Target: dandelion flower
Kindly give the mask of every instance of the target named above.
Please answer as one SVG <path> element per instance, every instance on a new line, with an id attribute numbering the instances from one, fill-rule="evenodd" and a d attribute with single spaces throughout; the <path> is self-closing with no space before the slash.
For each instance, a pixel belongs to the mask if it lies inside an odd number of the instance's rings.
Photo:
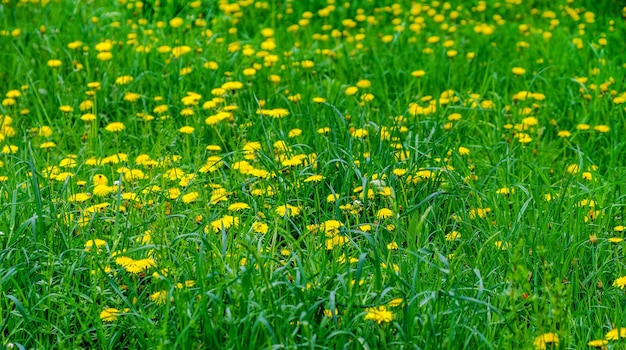
<path id="1" fill-rule="evenodd" d="M 125 129 L 125 125 L 123 123 L 119 122 L 111 122 L 113 123 L 109 123 L 105 128 L 105 130 L 109 132 L 116 133 L 121 131 Z"/>
<path id="2" fill-rule="evenodd" d="M 621 338 L 626 338 L 626 328 L 622 327 L 620 328 L 615 328 L 606 333 L 605 338 L 605 340 L 617 340 Z"/>
<path id="3" fill-rule="evenodd" d="M 626 276 L 625 276 L 617 278 L 613 283 L 613 286 L 618 287 L 621 289 L 625 289 L 626 287 Z"/>
<path id="4" fill-rule="evenodd" d="M 91 251 L 94 246 L 95 246 L 98 251 L 101 247 L 102 247 L 106 246 L 107 242 L 101 239 L 93 239 L 87 241 L 84 246 L 85 247 L 85 251 L 87 252 Z"/>
<path id="5" fill-rule="evenodd" d="M 324 178 L 324 176 L 317 174 L 316 175 L 312 175 L 308 177 L 304 180 L 305 184 L 307 182 L 312 182 L 316 183 L 322 181 Z"/>
<path id="6" fill-rule="evenodd" d="M 587 343 L 588 346 L 593 347 L 605 348 L 605 345 L 608 344 L 608 341 L 603 339 L 600 339 L 596 340 L 592 340 Z"/>
<path id="7" fill-rule="evenodd" d="M 371 320 L 376 322 L 381 325 L 383 322 L 388 323 L 393 320 L 393 313 L 387 310 L 386 306 L 380 306 L 377 308 L 368 308 L 365 316 L 365 320 Z"/>
<path id="8" fill-rule="evenodd" d="M 376 217 L 380 219 L 384 219 L 392 217 L 394 213 L 393 212 L 393 211 L 387 208 L 383 208 L 377 211 Z"/>
<path id="9" fill-rule="evenodd" d="M 158 291 L 153 293 L 150 295 L 150 299 L 157 305 L 161 305 L 165 304 L 167 296 L 167 292 L 164 290 L 160 291 Z"/>
<path id="10" fill-rule="evenodd" d="M 189 126 L 184 126 L 179 129 L 180 134 L 181 133 L 186 134 L 191 134 L 193 133 L 195 129 L 193 127 Z"/>
<path id="11" fill-rule="evenodd" d="M 117 317 L 121 311 L 115 308 L 105 308 L 100 314 L 100 319 L 104 322 L 113 322 L 117 320 Z"/>
<path id="12" fill-rule="evenodd" d="M 526 72 L 526 70 L 524 68 L 520 67 L 516 67 L 512 68 L 512 73 L 515 75 L 520 76 L 525 74 Z"/>
<path id="13" fill-rule="evenodd" d="M 532 343 L 534 344 L 536 349 L 541 350 L 546 349 L 546 344 L 551 344 L 549 343 L 557 344 L 559 343 L 559 339 L 557 334 L 553 333 L 545 333 L 535 338 L 534 342 Z"/>
<path id="14" fill-rule="evenodd" d="M 199 198 L 199 196 L 198 192 L 193 192 L 183 195 L 181 199 L 183 203 L 187 203 L 186 204 L 194 202 Z"/>
<path id="15" fill-rule="evenodd" d="M 594 130 L 600 133 L 608 133 L 606 132 L 610 131 L 610 127 L 606 125 L 598 125 L 594 127 Z"/>
<path id="16" fill-rule="evenodd" d="M 282 217 L 287 216 L 298 216 L 300 213 L 301 209 L 298 207 L 287 204 L 283 205 L 276 208 L 275 211 L 278 215 Z"/>
<path id="17" fill-rule="evenodd" d="M 57 59 L 52 59 L 47 62 L 48 67 L 55 68 L 57 68 L 61 66 L 63 62 Z"/>

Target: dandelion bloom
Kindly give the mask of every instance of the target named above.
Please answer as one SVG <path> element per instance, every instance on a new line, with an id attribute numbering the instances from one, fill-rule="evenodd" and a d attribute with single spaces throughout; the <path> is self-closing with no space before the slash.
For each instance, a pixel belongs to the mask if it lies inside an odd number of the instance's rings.
<path id="1" fill-rule="evenodd" d="M 99 249 L 100 248 L 106 246 L 107 242 L 101 239 L 93 239 L 87 241 L 84 246 L 85 251 L 90 252 L 94 246 L 95 246 L 98 251 Z"/>
<path id="2" fill-rule="evenodd" d="M 625 289 L 626 287 L 626 276 L 623 276 L 618 278 L 613 282 L 613 286 L 619 287 L 621 289 Z"/>
<path id="3" fill-rule="evenodd" d="M 600 133 L 608 133 L 606 132 L 610 131 L 610 127 L 606 125 L 598 125 L 594 127 L 594 130 Z"/>
<path id="4" fill-rule="evenodd" d="M 198 192 L 192 192 L 182 196 L 182 199 L 183 203 L 191 203 L 196 201 L 199 197 L 199 196 Z"/>
<path id="5" fill-rule="evenodd" d="M 626 338 L 626 328 L 622 327 L 620 328 L 615 328 L 606 333 L 605 338 L 607 340 L 617 340 L 621 338 Z"/>
<path id="6" fill-rule="evenodd" d="M 387 208 L 383 208 L 377 211 L 376 217 L 380 219 L 384 219 L 392 217 L 394 213 L 393 212 L 393 211 Z"/>
<path id="7" fill-rule="evenodd" d="M 301 209 L 298 207 L 287 204 L 283 205 L 276 208 L 275 211 L 278 215 L 282 217 L 287 216 L 298 216 L 300 213 Z"/>
<path id="8" fill-rule="evenodd" d="M 227 215 L 211 222 L 211 228 L 212 226 L 214 232 L 220 232 L 221 230 L 225 230 L 230 228 L 231 227 L 237 227 L 239 224 L 239 218 L 234 217 L 229 215 Z"/>
<path id="9" fill-rule="evenodd" d="M 62 65 L 62 61 L 57 59 L 52 59 L 47 62 L 48 67 L 55 68 L 57 68 L 61 66 Z"/>
<path id="10" fill-rule="evenodd" d="M 524 68 L 520 67 L 515 67 L 513 68 L 512 69 L 512 73 L 515 75 L 520 76 L 526 73 L 526 70 Z"/>
<path id="11" fill-rule="evenodd" d="M 452 231 L 444 236 L 445 240 L 448 241 L 453 241 L 457 240 L 461 238 L 461 234 L 457 231 Z"/>
<path id="12" fill-rule="evenodd" d="M 548 344 L 552 343 L 557 344 L 559 343 L 559 339 L 557 334 L 553 333 L 546 333 L 541 335 L 536 338 L 535 339 L 533 343 L 534 344 L 536 349 L 541 350 L 546 349 L 546 344 Z"/>
<path id="13" fill-rule="evenodd" d="M 605 345 L 608 344 L 608 341 L 603 339 L 600 339 L 596 340 L 592 340 L 587 343 L 588 346 L 593 347 L 605 348 Z"/>
<path id="14" fill-rule="evenodd" d="M 368 308 L 365 316 L 365 320 L 371 320 L 376 322 L 381 325 L 383 322 L 388 323 L 393 320 L 393 313 L 387 310 L 386 306 L 380 306 L 377 308 Z"/>
<path id="15" fill-rule="evenodd" d="M 316 175 L 312 175 L 308 177 L 303 181 L 306 182 L 312 182 L 316 183 L 322 181 L 324 178 L 324 176 L 317 174 Z"/>
<path id="16" fill-rule="evenodd" d="M 109 123 L 105 128 L 106 131 L 116 133 L 121 131 L 125 129 L 125 125 L 123 123 L 119 122 L 111 122 L 113 123 Z"/>
<path id="17" fill-rule="evenodd" d="M 195 129 L 193 127 L 189 126 L 184 126 L 179 129 L 180 134 L 181 133 L 186 134 L 191 134 L 193 133 Z"/>
<path id="18" fill-rule="evenodd" d="M 116 320 L 118 315 L 121 311 L 115 308 L 105 308 L 100 314 L 100 319 L 104 322 L 112 322 Z"/>
<path id="19" fill-rule="evenodd" d="M 158 291 L 153 293 L 150 295 L 150 299 L 157 305 L 161 305 L 165 304 L 167 295 L 167 292 L 164 290 L 160 291 Z"/>

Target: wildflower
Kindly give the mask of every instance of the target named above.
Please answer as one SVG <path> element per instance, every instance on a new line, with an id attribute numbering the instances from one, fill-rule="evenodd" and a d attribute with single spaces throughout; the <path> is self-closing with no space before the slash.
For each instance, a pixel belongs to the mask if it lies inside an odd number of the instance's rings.
<path id="1" fill-rule="evenodd" d="M 90 195 L 86 193 L 77 193 L 73 195 L 71 195 L 68 199 L 68 201 L 71 202 L 78 203 L 86 201 L 90 198 Z"/>
<path id="2" fill-rule="evenodd" d="M 268 232 L 269 226 L 266 224 L 262 222 L 255 221 L 252 225 L 252 230 L 256 233 L 266 234 Z"/>
<path id="3" fill-rule="evenodd" d="M 587 343 L 588 346 L 593 347 L 605 348 L 605 345 L 608 344 L 608 341 L 603 339 L 600 339 L 596 340 L 592 340 Z"/>
<path id="4" fill-rule="evenodd" d="M 274 109 L 267 111 L 267 114 L 271 117 L 277 119 L 283 118 L 289 115 L 290 114 L 288 110 L 281 108 L 277 108 L 275 109 Z"/>
<path id="5" fill-rule="evenodd" d="M 512 73 L 515 75 L 520 76 L 525 74 L 526 72 L 526 70 L 524 68 L 520 67 L 516 67 L 512 68 Z"/>
<path id="6" fill-rule="evenodd" d="M 395 307 L 399 306 L 404 302 L 403 298 L 395 298 L 386 304 L 391 307 Z"/>
<path id="7" fill-rule="evenodd" d="M 346 95 L 351 96 L 355 95 L 358 91 L 359 88 L 355 86 L 348 86 L 344 91 L 344 92 Z"/>
<path id="8" fill-rule="evenodd" d="M 610 127 L 606 125 L 598 125 L 594 127 L 594 130 L 600 133 L 608 133 L 606 132 L 610 131 Z"/>
<path id="9" fill-rule="evenodd" d="M 342 235 L 338 235 L 327 239 L 325 245 L 326 243 L 326 248 L 327 250 L 331 250 L 336 246 L 341 246 L 348 242 L 348 238 Z"/>
<path id="10" fill-rule="evenodd" d="M 48 67 L 55 68 L 57 68 L 61 66 L 62 65 L 62 61 L 57 59 L 52 59 L 47 62 Z"/>
<path id="11" fill-rule="evenodd" d="M 613 286 L 619 287 L 621 289 L 625 289 L 626 287 L 626 276 L 625 276 L 617 278 L 613 283 Z"/>
<path id="12" fill-rule="evenodd" d="M 536 338 L 535 339 L 533 343 L 534 344 L 536 349 L 541 350 L 546 349 L 546 344 L 548 344 L 552 343 L 557 344 L 559 343 L 559 339 L 557 334 L 553 333 L 546 333 L 541 335 Z"/>
<path id="13" fill-rule="evenodd" d="M 129 257 L 124 256 L 120 256 L 115 259 L 115 263 L 123 268 L 128 272 L 133 274 L 137 274 L 146 270 L 152 267 L 156 267 L 156 262 L 150 258 L 135 260 Z"/>
<path id="14" fill-rule="evenodd" d="M 228 208 L 229 211 L 241 211 L 247 209 L 251 208 L 250 207 L 247 203 L 239 202 L 238 202 L 230 205 Z"/>
<path id="15" fill-rule="evenodd" d="M 105 128 L 105 130 L 110 132 L 115 133 L 119 132 L 125 129 L 125 125 L 123 123 L 119 122 L 111 122 L 113 123 L 109 123 Z"/>
<path id="16" fill-rule="evenodd" d="M 193 133 L 195 129 L 193 127 L 189 126 L 184 126 L 179 129 L 180 134 L 181 133 L 186 134 L 191 134 Z"/>
<path id="17" fill-rule="evenodd" d="M 117 320 L 117 316 L 121 313 L 121 311 L 115 308 L 105 308 L 100 314 L 100 319 L 104 322 L 112 322 L 116 320 Z"/>
<path id="18" fill-rule="evenodd" d="M 167 291 L 163 290 L 162 291 L 158 291 L 153 293 L 150 295 L 150 299 L 157 305 L 164 305 L 167 299 Z"/>
<path id="19" fill-rule="evenodd" d="M 85 251 L 87 252 L 91 251 L 94 246 L 95 246 L 98 251 L 101 247 L 102 247 L 106 246 L 107 242 L 101 239 L 93 239 L 87 241 L 84 246 L 85 247 Z"/>
<path id="20" fill-rule="evenodd" d="M 305 184 L 307 182 L 312 182 L 316 183 L 322 181 L 324 178 L 324 176 L 317 174 L 316 175 L 312 175 L 308 177 L 304 180 Z"/>
<path id="21" fill-rule="evenodd" d="M 620 328 L 615 328 L 606 333 L 605 338 L 605 340 L 617 340 L 621 338 L 626 338 L 626 328 L 622 327 Z"/>
<path id="22" fill-rule="evenodd" d="M 239 224 L 239 218 L 238 218 L 228 215 L 225 216 L 219 219 L 212 221 L 210 225 L 213 229 L 214 232 L 219 232 L 223 230 L 229 229 L 231 227 L 237 227 Z"/>
<path id="23" fill-rule="evenodd" d="M 368 308 L 365 316 L 365 320 L 371 320 L 379 323 L 377 324 L 382 324 L 383 322 L 388 323 L 393 320 L 393 314 L 387 310 L 385 306 L 380 306 L 377 308 Z"/>
<path id="24" fill-rule="evenodd" d="M 199 196 L 198 192 L 190 192 L 190 193 L 183 195 L 181 199 L 183 203 L 187 203 L 186 204 L 194 202 L 199 198 Z"/>
<path id="25" fill-rule="evenodd" d="M 380 219 L 384 219 L 392 217 L 394 213 L 393 212 L 393 211 L 387 208 L 383 208 L 377 211 L 376 217 Z"/>
<path id="26" fill-rule="evenodd" d="M 470 150 L 467 148 L 462 146 L 460 147 L 459 147 L 458 151 L 460 155 L 468 155 L 470 154 Z"/>
<path id="27" fill-rule="evenodd" d="M 282 217 L 289 216 L 298 216 L 302 210 L 298 207 L 287 204 L 284 205 L 280 206 L 275 209 L 276 214 L 277 214 Z"/>
<path id="28" fill-rule="evenodd" d="M 452 231 L 444 236 L 445 240 L 450 242 L 451 241 L 459 240 L 461 238 L 461 234 L 457 231 Z"/>

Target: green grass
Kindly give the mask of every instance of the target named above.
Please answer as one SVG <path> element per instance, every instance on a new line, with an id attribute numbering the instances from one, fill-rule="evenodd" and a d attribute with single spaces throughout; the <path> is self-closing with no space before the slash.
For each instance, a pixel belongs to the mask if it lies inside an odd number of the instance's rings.
<path id="1" fill-rule="evenodd" d="M 10 1 L 0 3 L 0 77 L 3 100 L 0 109 L 0 343 L 7 348 L 249 348 L 586 349 L 595 344 L 614 350 L 625 346 L 618 333 L 624 326 L 624 252 L 626 148 L 626 101 L 624 43 L 626 10 L 616 1 L 400 2 L 383 6 L 373 1 L 246 1 L 148 2 Z"/>

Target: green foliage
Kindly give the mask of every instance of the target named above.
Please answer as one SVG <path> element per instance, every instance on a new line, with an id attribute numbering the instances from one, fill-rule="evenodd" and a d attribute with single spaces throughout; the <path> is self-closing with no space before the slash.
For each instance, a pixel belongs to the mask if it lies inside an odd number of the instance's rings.
<path id="1" fill-rule="evenodd" d="M 0 115 L 0 340 L 5 348 L 355 348 L 480 349 L 621 348 L 626 277 L 624 254 L 626 146 L 621 135 L 626 129 L 624 44 L 626 9 L 614 1 L 549 1 L 398 2 L 387 6 L 374 1 L 153 1 L 7 1 L 0 3 L 0 78 L 3 97 Z"/>

